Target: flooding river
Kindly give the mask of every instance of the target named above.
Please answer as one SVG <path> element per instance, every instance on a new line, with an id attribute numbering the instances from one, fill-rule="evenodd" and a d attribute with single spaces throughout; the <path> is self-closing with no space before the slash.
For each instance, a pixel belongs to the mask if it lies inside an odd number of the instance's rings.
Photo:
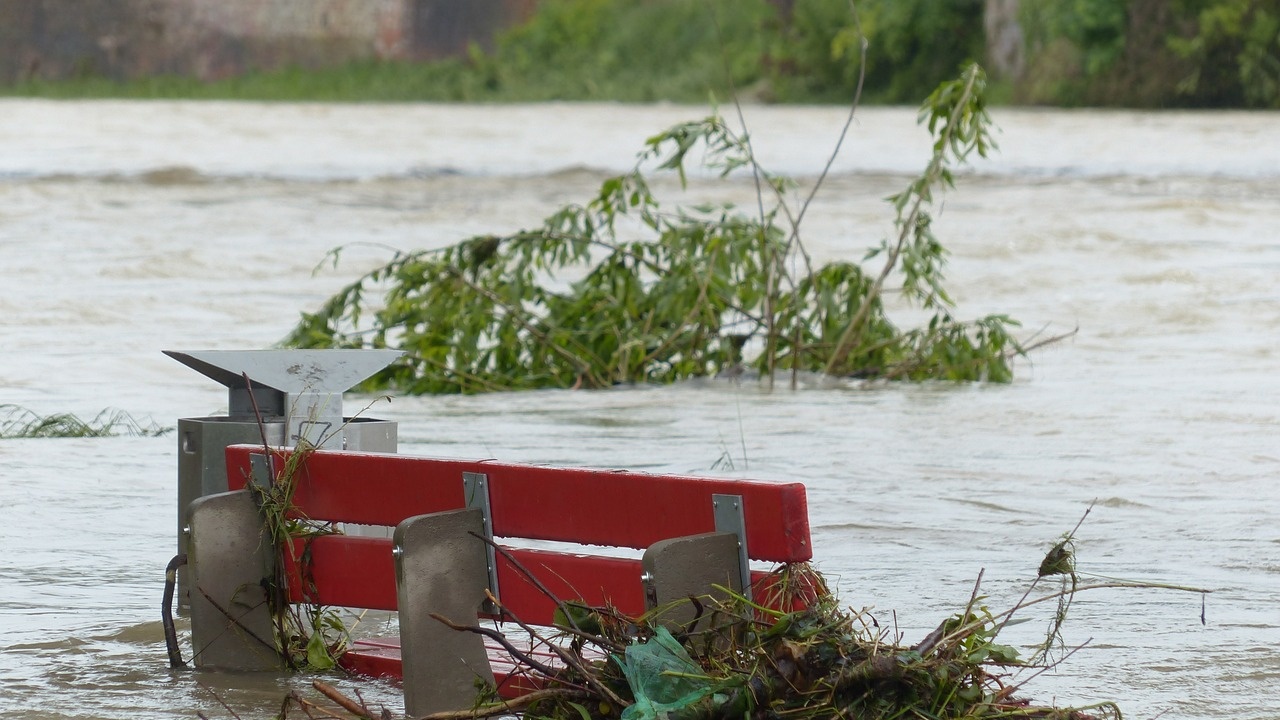
<path id="1" fill-rule="evenodd" d="M 1040 702 L 1080 704 L 1116 699 L 1130 718 L 1276 718 L 1280 674 L 1280 114 L 995 111 L 1000 153 L 978 164 L 946 198 L 936 229 L 953 252 L 947 274 L 962 318 L 1003 311 L 1022 321 L 1026 337 L 1080 330 L 1074 338 L 1034 353 L 1006 386 L 806 386 L 795 391 L 711 382 L 670 387 L 396 399 L 368 413 L 400 422 L 401 452 L 803 481 L 808 487 L 816 557 L 848 606 L 865 607 L 913 643 L 966 602 L 979 573 L 993 609 L 1016 602 L 1049 545 L 1097 503 L 1078 535 L 1079 569 L 1111 577 L 1211 588 L 1202 625 L 1199 594 L 1159 590 L 1102 590 L 1079 596 L 1066 629 L 1066 643 L 1085 647 L 1022 691 Z M 261 349 L 277 342 L 306 310 L 390 253 L 531 225 L 564 202 L 585 199 L 604 176 L 629 168 L 646 135 L 707 110 L 672 106 L 369 106 L 82 102 L 0 101 L 0 403 L 91 417 L 108 407 L 163 425 L 225 411 L 225 390 L 161 354 L 162 349 Z M 0 718 L 267 718 L 303 679 L 169 671 L 158 617 L 164 566 L 175 550 L 176 439 L 170 436 L 0 441 Z M 909 109 L 866 109 L 805 222 L 806 241 L 820 259 L 859 258 L 892 228 L 886 197 L 924 164 L 929 142 Z M 747 119 L 766 167 L 813 182 L 844 120 L 837 108 L 748 108 Z M 342 686 L 399 709 L 394 688 L 339 680 Z M 1046 615 L 1008 631 L 1017 645 L 1037 642 Z M 749 182 L 737 180 L 706 192 L 751 203 Z M 350 244 L 339 266 L 314 270 L 327 250 Z M 348 396 L 348 411 L 368 400 Z"/>

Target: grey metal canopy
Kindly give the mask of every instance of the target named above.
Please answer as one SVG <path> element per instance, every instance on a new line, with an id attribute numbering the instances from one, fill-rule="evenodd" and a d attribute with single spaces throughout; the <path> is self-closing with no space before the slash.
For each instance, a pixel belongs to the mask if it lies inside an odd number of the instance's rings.
<path id="1" fill-rule="evenodd" d="M 332 435 L 343 423 L 341 394 L 372 375 L 402 355 L 400 350 L 336 350 L 164 351 L 164 353 L 228 388 L 228 417 L 243 419 L 264 418 L 285 419 L 289 440 L 306 439 L 316 445 Z"/>
<path id="2" fill-rule="evenodd" d="M 167 349 L 164 353 L 227 387 L 246 387 L 243 376 L 247 374 L 253 383 L 289 393 L 308 392 L 343 392 L 377 372 L 405 353 L 395 350 L 334 349 L 330 350 L 171 351 Z"/>

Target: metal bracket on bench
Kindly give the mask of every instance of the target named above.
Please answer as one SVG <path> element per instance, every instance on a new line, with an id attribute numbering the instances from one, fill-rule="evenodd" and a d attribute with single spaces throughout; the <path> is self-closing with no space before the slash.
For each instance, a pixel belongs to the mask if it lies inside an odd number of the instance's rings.
<path id="1" fill-rule="evenodd" d="M 264 491 L 271 489 L 274 480 L 273 466 L 274 464 L 266 453 L 251 453 L 249 457 L 251 471 L 248 483 Z"/>
<path id="2" fill-rule="evenodd" d="M 467 508 L 479 509 L 483 517 L 483 534 L 486 541 L 485 549 L 490 592 L 497 598 L 501 598 L 498 584 L 496 551 L 493 545 L 493 527 L 487 475 L 482 473 L 463 472 L 464 497 Z M 492 606 L 486 599 L 484 611 L 492 613 L 498 609 Z"/>
<path id="3" fill-rule="evenodd" d="M 743 498 L 739 495 L 713 494 L 712 501 L 716 531 L 734 533 L 738 536 L 739 565 L 743 595 L 749 600 L 752 598 L 751 583 Z"/>

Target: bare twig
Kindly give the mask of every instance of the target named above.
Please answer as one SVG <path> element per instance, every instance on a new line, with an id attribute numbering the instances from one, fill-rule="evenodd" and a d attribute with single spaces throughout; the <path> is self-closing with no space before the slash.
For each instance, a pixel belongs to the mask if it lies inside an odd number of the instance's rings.
<path id="1" fill-rule="evenodd" d="M 585 682 L 598 692 L 602 694 L 618 707 L 623 708 L 633 704 L 623 699 L 602 683 L 582 665 L 581 661 L 570 653 L 557 643 L 547 641 L 535 630 L 517 616 L 503 608 L 500 601 L 486 588 L 486 595 L 490 602 L 500 609 L 532 637 L 540 640 L 559 657 L 561 661 L 581 674 Z"/>
<path id="2" fill-rule="evenodd" d="M 1160 589 L 1207 594 L 1214 591 L 1208 589 L 1161 583 L 1149 583 L 1122 581 L 1116 581 L 1079 586 L 1063 590 L 1030 600 L 993 616 L 991 620 L 1005 620 L 1024 608 L 1088 590 L 1123 588 L 1132 589 Z M 963 638 L 982 626 L 985 620 L 976 620 L 960 626 L 942 638 L 936 645 L 946 645 L 959 638 Z"/>
<path id="3" fill-rule="evenodd" d="M 944 621 L 912 648 L 923 656 L 929 654 L 946 636 L 946 629 L 948 621 Z M 962 617 L 966 619 L 971 617 L 973 608 L 977 601 L 982 578 L 986 569 L 981 569 L 979 573 Z"/>
<path id="4" fill-rule="evenodd" d="M 1072 648 L 1056 661 L 1049 663 L 1038 669 L 1034 673 L 1014 684 L 1010 692 L 1013 693 L 1021 689 L 1024 685 L 1048 670 L 1053 669 L 1060 665 L 1077 652 L 1087 646 L 1092 642 L 1091 638 L 1077 646 Z"/>
<path id="5" fill-rule="evenodd" d="M 265 423 L 253 390 L 253 382 L 246 372 L 242 372 L 242 376 L 244 380 L 248 397 L 255 416 L 256 421 L 260 434 L 264 451 L 267 451 L 269 456 L 270 447 L 267 436 Z"/>
<path id="6" fill-rule="evenodd" d="M 345 716 L 338 715 L 327 708 L 303 698 L 295 689 L 288 694 L 286 701 L 291 700 L 297 704 L 309 718 L 314 717 L 311 713 L 312 710 L 319 712 L 325 716 L 339 720 L 346 720 Z"/>
<path id="7" fill-rule="evenodd" d="M 465 625 L 456 623 L 437 613 L 430 613 L 429 616 L 453 630 L 480 634 L 497 642 L 518 661 L 548 676 L 553 676 L 557 674 L 556 669 L 535 660 L 515 646 L 506 638 L 505 634 L 497 630 L 477 625 Z"/>
<path id="8" fill-rule="evenodd" d="M 1081 517 L 1073 528 L 1065 537 L 1068 542 L 1074 538 L 1075 534 L 1079 529 L 1094 507 L 1096 500 L 1093 500 L 1086 508 Z M 1041 576 L 1037 576 L 1031 583 L 1020 599 L 1013 607 L 1016 608 L 1022 606 L 1041 579 Z M 1012 615 L 1009 615 L 1005 620 L 998 625 L 996 629 L 997 634 L 1007 624 Z"/>
<path id="9" fill-rule="evenodd" d="M 568 604 L 556 595 L 534 574 L 525 566 L 506 548 L 498 544 L 491 539 L 476 533 L 468 533 L 491 547 L 499 554 L 533 585 L 536 589 L 553 602 L 565 617 L 570 626 L 564 629 L 570 633 L 615 652 L 621 652 L 624 647 L 601 636 L 583 631 L 578 625 L 574 619 Z"/>
<path id="10" fill-rule="evenodd" d="M 838 156 L 858 110 L 865 83 L 868 42 L 862 29 L 854 0 L 849 0 L 850 14 L 860 39 L 859 72 L 855 92 L 844 125 L 823 169 L 802 205 L 796 218 L 793 222 L 793 236 L 798 241 L 799 226 L 809 206 L 826 179 L 835 160 Z"/>
<path id="11" fill-rule="evenodd" d="M 374 720 L 373 715 L 366 706 L 347 697 L 334 687 L 319 680 L 313 680 L 312 684 L 315 689 L 342 707 L 348 712 L 363 720 Z"/>
<path id="12" fill-rule="evenodd" d="M 202 596 L 232 624 L 240 629 L 274 654 L 278 656 L 279 652 L 274 643 L 268 642 L 244 626 L 239 619 L 215 600 L 202 587 L 196 586 Z M 261 606 L 262 602 L 246 610 L 247 613 Z M 227 626 L 218 637 L 229 630 L 231 626 Z M 203 652 L 198 650 L 194 653 L 196 657 Z"/>
<path id="13" fill-rule="evenodd" d="M 238 714 L 211 688 L 202 682 L 197 681 L 200 687 L 204 689 L 211 694 L 218 703 L 236 720 L 242 720 Z"/>
<path id="14" fill-rule="evenodd" d="M 1053 344 L 1077 335 L 1079 331 L 1078 326 L 1069 331 L 1055 335 L 1033 342 L 1019 344 L 1019 350 L 1024 354 L 1036 349 Z M 1033 341 L 1043 330 L 1043 329 L 1028 339 Z"/>
<path id="15" fill-rule="evenodd" d="M 972 611 L 974 606 L 978 600 L 982 579 L 985 572 L 985 568 L 979 570 L 979 572 L 975 581 L 971 596 L 965 610 L 966 618 Z"/>

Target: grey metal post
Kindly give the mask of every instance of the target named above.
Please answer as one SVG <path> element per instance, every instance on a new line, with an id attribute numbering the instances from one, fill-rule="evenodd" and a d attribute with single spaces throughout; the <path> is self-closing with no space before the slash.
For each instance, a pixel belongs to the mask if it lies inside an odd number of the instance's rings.
<path id="1" fill-rule="evenodd" d="M 203 668 L 230 670 L 278 670 L 284 666 L 276 647 L 266 589 L 274 574 L 275 553 L 262 521 L 260 511 L 248 490 L 207 495 L 192 502 L 185 517 L 191 530 L 188 557 L 191 584 L 191 632 L 195 666 Z"/>
<path id="2" fill-rule="evenodd" d="M 489 579 L 486 545 L 476 536 L 484 536 L 484 517 L 481 508 L 472 508 L 428 514 L 406 519 L 396 528 L 393 541 L 396 575 L 405 709 L 408 716 L 417 717 L 440 711 L 466 710 L 474 704 L 476 678 L 492 684 L 494 679 L 481 635 L 456 631 L 430 616 L 435 613 L 459 625 L 473 625 L 485 599 L 484 591 Z"/>
<path id="3" fill-rule="evenodd" d="M 714 494 L 711 499 L 716 532 L 662 540 L 650 546 L 642 556 L 643 580 L 647 608 L 652 609 L 689 597 L 725 597 L 714 586 L 721 586 L 751 599 L 751 579 L 747 546 L 743 498 L 737 495 Z M 660 621 L 669 628 L 693 629 L 685 626 L 696 618 L 692 604 L 674 606 L 661 614 Z"/>
<path id="4" fill-rule="evenodd" d="M 741 593 L 741 576 L 739 572 L 738 537 L 730 532 L 715 532 L 668 539 L 653 544 L 642 555 L 643 576 L 648 610 L 657 608 L 691 597 L 708 597 L 723 598 L 725 594 L 715 590 L 716 585 Z M 697 618 L 693 604 L 675 604 L 657 616 L 661 624 L 673 630 L 695 630 L 687 625 Z"/>

